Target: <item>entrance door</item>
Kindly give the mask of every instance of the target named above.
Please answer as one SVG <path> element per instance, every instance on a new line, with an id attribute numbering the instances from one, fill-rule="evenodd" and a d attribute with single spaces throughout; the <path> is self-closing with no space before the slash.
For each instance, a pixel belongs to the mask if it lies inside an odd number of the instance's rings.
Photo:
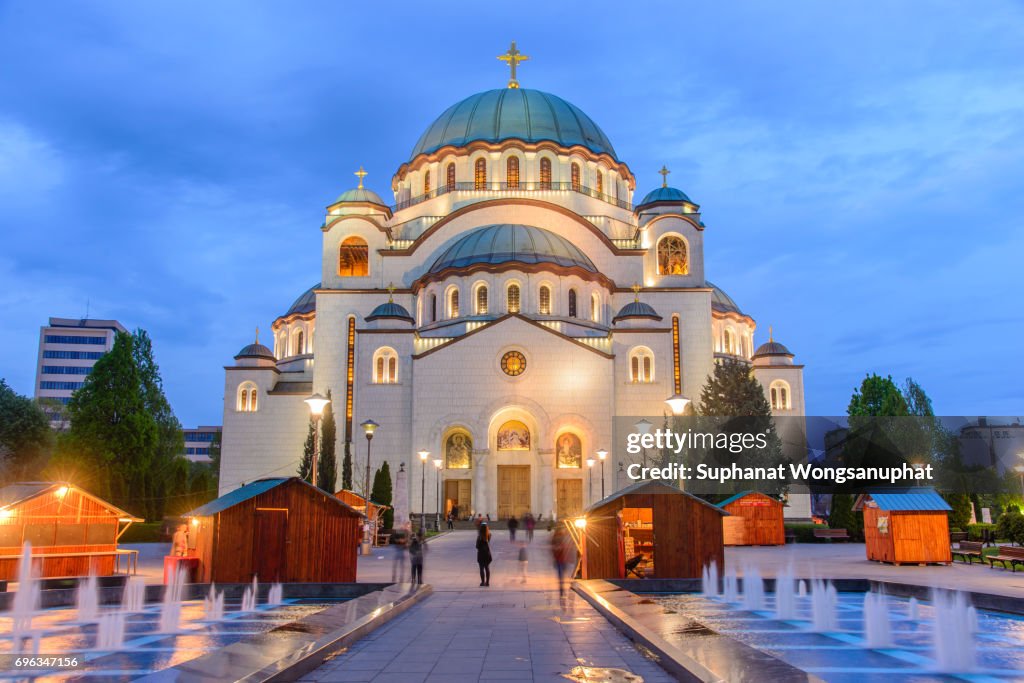
<path id="1" fill-rule="evenodd" d="M 498 519 L 507 519 L 513 516 L 520 517 L 530 511 L 531 498 L 530 493 L 530 465 L 504 466 L 500 464 L 497 468 L 498 474 Z"/>
<path id="2" fill-rule="evenodd" d="M 583 509 L 583 495 L 582 497 L 583 481 L 580 479 L 556 479 L 556 511 L 559 519 L 565 519 L 581 516 Z"/>
<path id="3" fill-rule="evenodd" d="M 472 509 L 471 488 L 472 483 L 470 479 L 449 479 L 444 481 L 444 513 L 446 517 L 453 505 L 458 505 L 458 514 L 460 519 L 465 519 L 469 517 Z"/>
<path id="4" fill-rule="evenodd" d="M 261 582 L 271 582 L 284 581 L 286 577 L 287 557 L 287 528 L 288 510 L 280 508 L 256 508 L 255 520 L 252 566 Z"/>

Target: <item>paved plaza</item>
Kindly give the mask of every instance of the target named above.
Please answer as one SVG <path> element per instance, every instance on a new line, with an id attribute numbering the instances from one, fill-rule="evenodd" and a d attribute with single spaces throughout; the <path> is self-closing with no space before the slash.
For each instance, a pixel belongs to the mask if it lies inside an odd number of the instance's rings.
<path id="1" fill-rule="evenodd" d="M 456 683 L 481 681 L 566 682 L 566 675 L 576 674 L 578 680 L 656 682 L 673 680 L 586 603 L 570 592 L 564 607 L 560 604 L 546 531 L 537 533 L 531 546 L 526 585 L 520 583 L 518 549 L 509 542 L 507 532 L 495 531 L 491 544 L 493 556 L 491 587 L 480 587 L 472 531 L 457 531 L 430 541 L 423 578 L 435 588 L 432 596 L 302 679 L 306 681 L 361 681 L 406 683 L 431 682 Z M 391 549 L 376 549 L 373 556 L 362 558 L 358 573 L 361 581 L 386 581 L 391 579 Z M 634 674 L 631 679 L 600 669 L 612 669 Z"/>

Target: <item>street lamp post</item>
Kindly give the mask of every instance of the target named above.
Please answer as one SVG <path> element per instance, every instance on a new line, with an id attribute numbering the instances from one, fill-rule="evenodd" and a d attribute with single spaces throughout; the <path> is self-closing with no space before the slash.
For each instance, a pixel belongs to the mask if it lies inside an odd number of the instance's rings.
<path id="1" fill-rule="evenodd" d="M 370 508 L 370 497 L 371 447 L 372 439 L 379 424 L 372 420 L 367 420 L 360 424 L 364 431 L 367 441 L 367 456 L 364 487 L 365 509 L 368 515 Z M 364 535 L 362 551 L 363 555 L 371 555 L 371 540 L 368 535 Z"/>
<path id="2" fill-rule="evenodd" d="M 675 416 L 679 416 L 683 415 L 687 407 L 691 402 L 691 400 L 682 395 L 677 393 L 665 400 L 665 402 Z"/>
<path id="3" fill-rule="evenodd" d="M 433 459 L 433 463 L 435 467 L 436 474 L 437 488 L 436 511 L 435 522 L 435 530 L 440 532 L 440 519 L 441 497 L 441 482 L 440 477 L 443 461 L 440 459 Z"/>
<path id="4" fill-rule="evenodd" d="M 589 474 L 588 493 L 588 506 L 593 503 L 593 488 L 592 484 L 593 474 L 593 467 L 596 461 L 592 458 L 588 458 L 586 462 L 588 469 Z"/>
<path id="5" fill-rule="evenodd" d="M 1020 475 L 1021 488 L 1022 496 L 1024 496 L 1024 464 L 1018 465 L 1013 469 Z"/>
<path id="6" fill-rule="evenodd" d="M 317 484 L 317 475 L 319 451 L 319 423 L 324 409 L 331 401 L 318 393 L 315 393 L 303 401 L 309 406 L 314 424 L 314 435 L 313 450 L 311 468 L 311 482 L 315 487 Z"/>
<path id="7" fill-rule="evenodd" d="M 601 499 L 605 499 L 605 463 L 608 453 L 605 449 L 600 449 L 596 452 L 601 463 Z"/>
<path id="8" fill-rule="evenodd" d="M 422 450 L 418 452 L 421 463 L 421 508 L 420 531 L 425 533 L 425 482 L 426 462 L 430 454 L 428 450 Z"/>

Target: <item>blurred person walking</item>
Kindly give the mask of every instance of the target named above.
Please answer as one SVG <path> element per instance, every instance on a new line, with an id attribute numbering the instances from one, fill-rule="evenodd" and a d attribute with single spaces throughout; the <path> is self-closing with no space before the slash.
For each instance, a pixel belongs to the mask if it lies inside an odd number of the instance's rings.
<path id="1" fill-rule="evenodd" d="M 508 519 L 507 524 L 509 532 L 510 542 L 515 543 L 516 539 L 516 533 L 519 526 L 519 521 L 517 517 L 512 516 Z"/>
<path id="2" fill-rule="evenodd" d="M 493 560 L 489 543 L 491 535 L 488 526 L 486 522 L 482 522 L 479 527 L 478 536 L 476 541 L 477 561 L 479 566 L 481 582 L 479 586 L 484 586 L 489 587 L 490 573 L 490 565 Z"/>
<path id="3" fill-rule="evenodd" d="M 423 581 L 423 570 L 424 556 L 427 551 L 427 547 L 422 528 L 410 539 L 408 549 L 411 573 L 410 582 L 414 585 L 422 585 Z"/>

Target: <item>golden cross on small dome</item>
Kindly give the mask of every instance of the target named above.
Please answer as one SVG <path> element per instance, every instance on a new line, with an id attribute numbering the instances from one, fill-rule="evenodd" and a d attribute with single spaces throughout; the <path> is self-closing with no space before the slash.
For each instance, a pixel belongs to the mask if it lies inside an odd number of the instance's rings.
<path id="1" fill-rule="evenodd" d="M 389 284 L 386 289 L 389 293 L 389 303 L 393 302 L 393 292 L 394 292 L 396 288 L 393 282 L 389 282 Z"/>
<path id="2" fill-rule="evenodd" d="M 634 293 L 635 297 L 634 301 L 639 302 L 639 294 L 642 289 L 641 285 L 635 282 L 631 288 Z"/>
<path id="3" fill-rule="evenodd" d="M 358 189 L 363 189 L 364 185 L 363 181 L 365 177 L 368 173 L 364 170 L 362 166 L 360 166 L 359 170 L 353 174 L 359 178 Z"/>
<path id="4" fill-rule="evenodd" d="M 507 87 L 511 89 L 516 89 L 520 87 L 516 77 L 516 70 L 519 63 L 530 59 L 530 57 L 525 55 L 518 51 L 515 41 L 512 41 L 508 52 L 497 57 L 498 59 L 506 62 L 510 68 L 510 79 Z"/>
<path id="5" fill-rule="evenodd" d="M 667 175 L 671 173 L 664 164 L 662 168 L 658 173 L 663 176 L 663 181 L 662 188 L 667 187 Z"/>
<path id="6" fill-rule="evenodd" d="M 255 329 L 255 343 L 259 345 L 259 328 L 258 325 Z"/>
<path id="7" fill-rule="evenodd" d="M 769 328 L 769 342 L 773 342 L 773 329 L 771 325 Z"/>

